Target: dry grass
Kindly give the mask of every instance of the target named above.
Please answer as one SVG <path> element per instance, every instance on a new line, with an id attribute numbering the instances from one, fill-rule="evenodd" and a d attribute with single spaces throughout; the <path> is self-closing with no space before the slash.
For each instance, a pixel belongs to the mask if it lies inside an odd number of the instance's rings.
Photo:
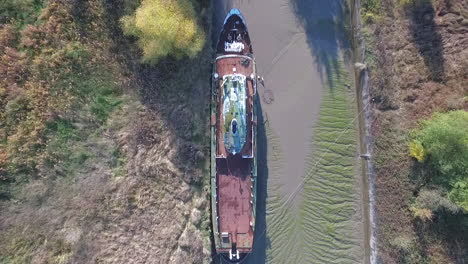
<path id="1" fill-rule="evenodd" d="M 77 139 L 66 122 L 55 128 L 67 139 L 60 149 L 71 153 L 73 162 L 64 167 L 59 158 L 58 165 L 42 171 L 43 178 L 30 179 L 25 183 L 12 186 L 10 200 L 0 200 L 0 263 L 201 263 L 210 261 L 211 252 L 207 184 L 204 178 L 208 149 L 207 138 L 209 99 L 207 86 L 209 82 L 211 51 L 207 46 L 197 58 L 183 62 L 165 61 L 165 65 L 153 66 L 140 65 L 134 45 L 120 35 L 118 28 L 109 28 L 91 34 L 81 32 L 83 45 L 99 44 L 94 51 L 97 55 L 105 54 L 110 70 L 123 74 L 114 83 L 123 93 L 118 96 L 119 106 L 105 111 L 94 109 L 102 118 L 89 127 L 82 121 L 89 117 L 82 113 L 93 113 L 92 104 L 83 106 L 87 111 L 75 111 L 75 129 L 84 129 L 88 132 Z M 82 11 L 73 18 L 84 23 L 74 31 L 89 30 L 88 25 L 101 29 L 119 16 L 124 1 L 116 1 L 110 6 L 101 5 L 102 1 L 74 1 L 66 2 L 56 1 L 58 5 L 70 4 Z M 88 8 L 98 8 L 102 20 L 94 21 L 95 17 L 86 17 Z"/>
<path id="2" fill-rule="evenodd" d="M 468 6 L 462 1 L 415 1 L 409 5 L 400 5 L 395 1 L 382 1 L 381 15 L 383 20 L 365 26 L 371 57 L 369 63 L 371 71 L 371 94 L 374 102 L 372 131 L 374 138 L 377 196 L 377 216 L 379 223 L 380 252 L 383 263 L 463 263 L 466 258 L 467 239 L 464 235 L 468 231 L 462 224 L 464 216 L 447 217 L 439 215 L 432 217 L 433 221 L 423 223 L 413 217 L 413 213 L 410 209 L 410 202 L 423 184 L 428 172 L 421 169 L 408 155 L 408 133 L 416 127 L 418 121 L 430 117 L 433 112 L 460 109 L 468 110 L 467 93 L 468 45 L 467 41 L 468 31 L 462 25 L 467 18 Z M 410 250 L 403 252 L 400 244 L 404 242 Z M 404 234 L 405 240 L 397 239 Z"/>

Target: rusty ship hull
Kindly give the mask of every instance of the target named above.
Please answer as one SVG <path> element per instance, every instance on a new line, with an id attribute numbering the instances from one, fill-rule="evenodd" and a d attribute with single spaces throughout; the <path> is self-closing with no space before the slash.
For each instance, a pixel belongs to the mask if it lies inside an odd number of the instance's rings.
<path id="1" fill-rule="evenodd" d="M 226 17 L 216 48 L 216 55 L 213 68 L 213 75 L 211 109 L 211 205 L 214 241 L 216 252 L 229 262 L 240 262 L 252 251 L 254 239 L 257 179 L 256 136 L 256 111 L 255 102 L 257 86 L 255 63 L 246 23 L 239 10 L 233 8 Z"/>

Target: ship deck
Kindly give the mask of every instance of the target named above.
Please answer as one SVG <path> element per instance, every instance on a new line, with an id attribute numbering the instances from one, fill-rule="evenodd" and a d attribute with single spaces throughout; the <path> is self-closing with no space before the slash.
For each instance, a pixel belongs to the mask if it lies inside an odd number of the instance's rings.
<path id="1" fill-rule="evenodd" d="M 253 159 L 244 157 L 253 157 L 254 154 L 253 129 L 255 125 L 253 118 L 253 99 L 255 91 L 253 80 L 247 77 L 247 99 L 246 103 L 247 123 L 247 139 L 240 153 L 233 155 L 227 152 L 224 145 L 222 131 L 222 114 L 212 117 L 216 130 L 216 169 L 217 195 L 218 231 L 221 237 L 228 235 L 228 240 L 221 239 L 220 247 L 217 246 L 218 253 L 223 252 L 228 252 L 231 248 L 231 243 L 235 243 L 238 251 L 247 253 L 251 251 L 253 243 L 255 221 L 253 211 L 255 204 L 253 198 L 254 194 L 253 191 L 254 185 L 252 171 L 253 163 Z M 247 59 L 240 57 L 226 57 L 216 60 L 216 71 L 220 77 L 232 73 L 242 74 L 248 77 L 254 72 L 254 63 L 252 59 Z M 218 98 L 217 113 L 222 113 L 223 104 L 221 99 L 223 90 L 220 82 Z"/>
<path id="2" fill-rule="evenodd" d="M 242 252 L 245 250 L 250 251 L 253 243 L 253 230 L 250 223 L 254 223 L 252 212 L 253 210 L 252 195 L 252 189 L 253 187 L 252 176 L 250 172 L 250 162 L 239 155 L 235 155 L 225 159 L 217 159 L 217 168 L 218 196 L 218 211 L 219 231 L 221 234 L 228 233 L 230 242 L 236 244 L 239 251 Z M 229 244 L 227 250 L 231 249 Z"/>

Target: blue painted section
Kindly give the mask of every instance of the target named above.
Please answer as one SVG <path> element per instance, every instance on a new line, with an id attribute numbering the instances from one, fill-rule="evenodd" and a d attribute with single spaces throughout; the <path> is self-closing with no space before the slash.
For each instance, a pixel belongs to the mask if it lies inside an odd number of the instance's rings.
<path id="1" fill-rule="evenodd" d="M 224 21 L 224 24 L 226 24 L 226 23 L 229 18 L 230 17 L 234 15 L 236 15 L 240 17 L 245 26 L 247 26 L 246 22 L 242 14 L 239 9 L 235 8 L 234 8 L 232 9 L 231 9 L 229 13 L 227 15 Z"/>
<path id="2" fill-rule="evenodd" d="M 239 74 L 234 74 L 232 75 L 225 75 L 223 78 L 223 133 L 224 146 L 229 153 L 234 154 L 240 153 L 246 141 L 247 134 L 246 113 L 246 76 Z"/>

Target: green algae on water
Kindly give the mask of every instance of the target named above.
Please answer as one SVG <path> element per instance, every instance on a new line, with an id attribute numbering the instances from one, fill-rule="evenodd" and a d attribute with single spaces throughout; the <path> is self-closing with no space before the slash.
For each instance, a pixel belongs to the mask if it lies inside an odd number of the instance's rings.
<path id="1" fill-rule="evenodd" d="M 267 133 L 269 148 L 275 148 L 270 153 L 268 158 L 269 170 L 272 177 L 268 186 L 267 215 L 267 263 L 360 263 L 363 258 L 360 238 L 356 230 L 361 224 L 358 215 L 360 192 L 358 185 L 358 167 L 357 153 L 358 135 L 355 117 L 357 113 L 354 103 L 354 93 L 346 88 L 347 74 L 342 62 L 338 62 L 339 70 L 333 74 L 321 102 L 319 116 L 314 127 L 311 148 L 311 152 L 306 165 L 301 196 L 302 200 L 298 208 L 294 208 L 287 197 L 281 196 L 281 186 L 275 182 L 275 178 L 281 176 L 282 162 L 280 143 L 271 128 L 267 126 Z"/>

